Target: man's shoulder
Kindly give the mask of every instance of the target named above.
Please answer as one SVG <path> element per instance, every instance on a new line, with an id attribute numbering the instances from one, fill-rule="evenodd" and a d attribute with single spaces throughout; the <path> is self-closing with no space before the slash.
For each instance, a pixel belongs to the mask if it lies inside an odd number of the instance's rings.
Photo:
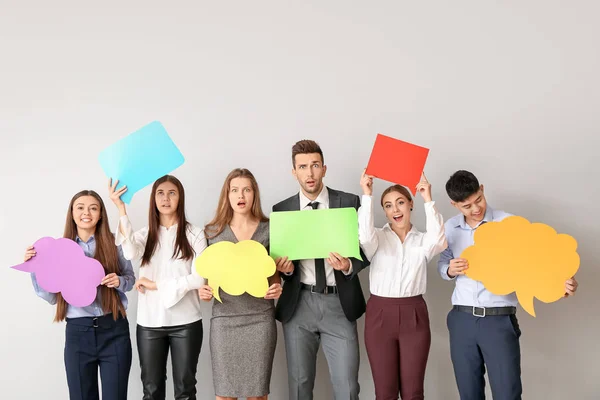
<path id="1" fill-rule="evenodd" d="M 358 198 L 360 197 L 355 194 L 346 192 L 339 190 L 333 189 L 329 187 L 327 187 L 328 190 L 330 195 L 336 195 L 342 198 L 353 200 L 356 199 L 360 199 Z"/>
<path id="2" fill-rule="evenodd" d="M 460 226 L 461 222 L 461 218 L 464 219 L 464 215 L 462 214 L 458 214 L 448 219 L 445 223 L 445 229 L 447 230 Z"/>
<path id="3" fill-rule="evenodd" d="M 496 221 L 497 222 L 501 221 L 506 218 L 513 216 L 515 215 L 502 210 L 498 210 L 492 209 L 492 221 Z"/>
<path id="4" fill-rule="evenodd" d="M 298 199 L 299 194 L 297 193 L 277 203 L 273 206 L 273 210 L 276 211 L 285 210 L 289 209 L 289 204 Z"/>

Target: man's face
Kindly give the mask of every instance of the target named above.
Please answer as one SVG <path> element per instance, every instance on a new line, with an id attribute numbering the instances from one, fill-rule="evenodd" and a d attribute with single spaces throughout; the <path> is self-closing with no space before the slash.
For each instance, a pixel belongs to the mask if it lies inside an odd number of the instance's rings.
<path id="1" fill-rule="evenodd" d="M 451 204 L 459 210 L 465 217 L 467 223 L 478 223 L 482 221 L 485 215 L 487 206 L 486 200 L 485 198 L 483 185 L 481 185 L 478 191 L 470 196 L 462 202 L 451 202 Z"/>
<path id="2" fill-rule="evenodd" d="M 318 153 L 310 153 L 306 154 L 296 154 L 294 162 L 294 168 L 292 172 L 294 176 L 298 181 L 304 193 L 307 197 L 316 197 L 321 191 L 323 187 L 323 179 L 325 176 L 327 168 L 323 163 L 322 156 Z"/>

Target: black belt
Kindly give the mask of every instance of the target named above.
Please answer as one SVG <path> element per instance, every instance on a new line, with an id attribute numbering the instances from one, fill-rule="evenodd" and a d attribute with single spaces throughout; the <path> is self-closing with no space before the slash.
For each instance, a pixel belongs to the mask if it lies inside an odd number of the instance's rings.
<path id="1" fill-rule="evenodd" d="M 97 328 L 99 327 L 104 328 L 109 328 L 113 327 L 116 323 L 118 321 L 124 318 L 121 314 L 115 322 L 112 313 L 98 317 L 84 317 L 70 318 L 66 318 L 66 323 L 81 326 Z"/>
<path id="2" fill-rule="evenodd" d="M 311 293 L 328 294 L 337 294 L 338 290 L 337 286 L 326 286 L 324 290 L 322 291 L 316 291 L 315 289 L 315 285 L 310 285 L 302 283 L 301 284 L 301 289 L 305 290 L 309 290 Z"/>
<path id="3" fill-rule="evenodd" d="M 468 306 L 454 305 L 452 309 L 463 312 L 470 313 L 474 316 L 480 317 L 491 316 L 496 316 L 509 315 L 516 314 L 516 307 L 508 306 L 510 307 L 493 307 L 489 308 L 481 307 Z"/>

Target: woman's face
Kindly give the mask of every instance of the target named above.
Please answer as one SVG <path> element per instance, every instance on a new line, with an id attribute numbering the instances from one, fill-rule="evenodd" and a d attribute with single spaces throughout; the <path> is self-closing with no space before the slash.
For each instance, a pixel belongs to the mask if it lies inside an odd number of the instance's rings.
<path id="1" fill-rule="evenodd" d="M 101 208 L 100 204 L 96 198 L 92 196 L 81 196 L 74 201 L 72 210 L 73 220 L 79 229 L 94 230 L 101 216 Z"/>
<path id="2" fill-rule="evenodd" d="M 383 197 L 383 208 L 390 225 L 399 228 L 405 228 L 410 227 L 410 220 L 411 210 L 413 203 L 407 199 L 404 195 L 396 191 L 391 191 Z"/>
<path id="3" fill-rule="evenodd" d="M 156 190 L 155 195 L 156 206 L 159 213 L 163 215 L 169 216 L 174 214 L 177 212 L 179 200 L 179 192 L 175 184 L 167 181 L 162 183 L 158 186 Z"/>
<path id="4" fill-rule="evenodd" d="M 232 208 L 235 213 L 246 214 L 251 212 L 254 199 L 254 191 L 250 179 L 243 177 L 238 177 L 231 180 L 229 190 L 229 201 Z"/>

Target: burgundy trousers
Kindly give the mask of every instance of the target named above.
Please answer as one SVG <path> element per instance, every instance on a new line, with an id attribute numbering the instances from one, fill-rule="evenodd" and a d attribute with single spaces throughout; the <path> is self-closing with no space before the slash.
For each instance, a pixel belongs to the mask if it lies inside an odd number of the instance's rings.
<path id="1" fill-rule="evenodd" d="M 407 298 L 388 298 L 371 295 L 367 305 L 365 327 L 365 343 L 374 381 L 376 396 L 376 400 L 397 400 L 399 392 L 402 400 L 417 400 L 424 399 L 424 378 L 431 341 L 431 336 L 428 312 L 426 303 L 421 295 Z"/>

